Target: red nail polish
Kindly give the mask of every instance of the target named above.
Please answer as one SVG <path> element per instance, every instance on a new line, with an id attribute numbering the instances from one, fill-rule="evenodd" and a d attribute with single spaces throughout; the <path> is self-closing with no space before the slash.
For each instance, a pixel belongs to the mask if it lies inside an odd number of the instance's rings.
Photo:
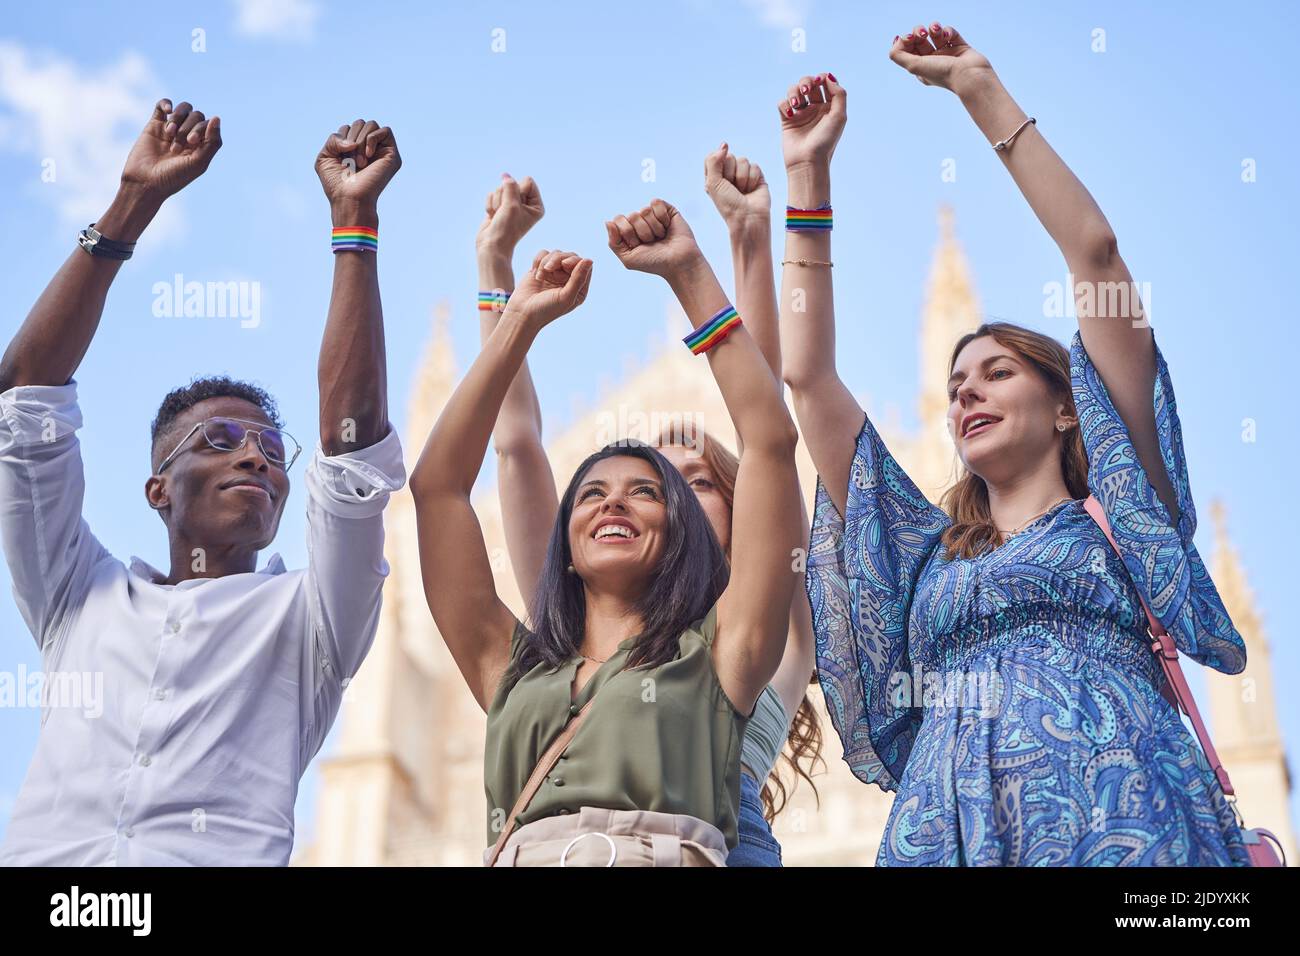
<path id="1" fill-rule="evenodd" d="M 832 82 L 834 82 L 839 83 L 833 74 L 834 73 L 829 73 L 827 74 Z"/>
<path id="2" fill-rule="evenodd" d="M 905 38 L 907 41 L 911 41 L 913 39 L 913 35 L 912 34 L 908 34 Z"/>
<path id="3" fill-rule="evenodd" d="M 928 35 L 926 29 L 922 29 L 919 31 L 919 35 L 924 38 Z"/>

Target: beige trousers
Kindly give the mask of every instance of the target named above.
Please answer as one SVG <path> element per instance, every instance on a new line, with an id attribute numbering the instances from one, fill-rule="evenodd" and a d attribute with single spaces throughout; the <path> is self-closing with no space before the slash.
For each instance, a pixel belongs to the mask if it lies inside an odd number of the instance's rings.
<path id="1" fill-rule="evenodd" d="M 549 817 L 518 828 L 511 834 L 496 863 L 497 867 L 590 866 L 698 867 L 724 866 L 728 852 L 723 833 L 711 824 L 692 816 L 649 811 L 629 811 L 582 807 L 578 813 Z M 492 852 L 490 848 L 483 853 L 485 865 Z"/>

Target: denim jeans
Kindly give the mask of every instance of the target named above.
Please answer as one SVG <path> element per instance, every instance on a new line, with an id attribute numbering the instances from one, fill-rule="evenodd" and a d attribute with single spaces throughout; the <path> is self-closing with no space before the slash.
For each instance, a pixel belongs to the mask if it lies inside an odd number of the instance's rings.
<path id="1" fill-rule="evenodd" d="M 781 848 L 764 816 L 758 783 L 747 773 L 742 771 L 738 826 L 739 842 L 727 857 L 727 867 L 781 867 Z"/>

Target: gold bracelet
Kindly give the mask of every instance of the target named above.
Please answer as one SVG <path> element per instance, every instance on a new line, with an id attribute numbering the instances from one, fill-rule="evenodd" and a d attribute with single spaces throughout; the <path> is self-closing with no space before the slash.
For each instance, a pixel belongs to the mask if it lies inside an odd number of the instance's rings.
<path id="1" fill-rule="evenodd" d="M 829 261 L 812 260 L 801 258 L 790 260 L 783 260 L 781 265 L 789 264 L 793 264 L 805 266 L 811 266 L 815 265 L 822 266 L 833 267 L 833 262 Z"/>

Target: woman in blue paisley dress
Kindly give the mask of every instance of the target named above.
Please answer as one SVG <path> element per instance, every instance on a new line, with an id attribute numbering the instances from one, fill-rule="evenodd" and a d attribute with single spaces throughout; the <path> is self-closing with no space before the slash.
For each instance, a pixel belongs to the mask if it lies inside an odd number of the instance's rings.
<path id="1" fill-rule="evenodd" d="M 1239 865 L 1248 862 L 1234 813 L 1193 737 L 1163 694 L 1166 681 L 1149 647 L 1142 597 L 1188 657 L 1229 674 L 1243 670 L 1246 653 L 1193 543 L 1196 521 L 1170 374 L 1135 295 L 1117 304 L 1087 290 L 1134 288 L 1108 223 L 1092 198 L 1002 86 L 988 62 L 949 27 L 933 23 L 894 40 L 890 58 L 924 82 L 956 93 L 990 143 L 1010 142 L 996 152 L 1064 256 L 1075 279 L 1079 328 L 1068 351 L 1051 337 L 1005 323 L 986 324 L 953 345 L 947 421 L 963 471 L 939 508 L 927 500 L 900 467 L 835 371 L 829 230 L 787 232 L 781 328 L 786 380 L 819 478 L 807 571 L 821 685 L 850 767 L 860 779 L 896 793 L 876 862 L 880 865 Z M 830 158 L 846 119 L 844 89 L 829 75 L 803 78 L 780 105 L 792 207 L 815 210 L 830 203 Z M 1122 552 L 1122 562 L 1082 506 L 1089 492 L 1100 500 Z"/>

